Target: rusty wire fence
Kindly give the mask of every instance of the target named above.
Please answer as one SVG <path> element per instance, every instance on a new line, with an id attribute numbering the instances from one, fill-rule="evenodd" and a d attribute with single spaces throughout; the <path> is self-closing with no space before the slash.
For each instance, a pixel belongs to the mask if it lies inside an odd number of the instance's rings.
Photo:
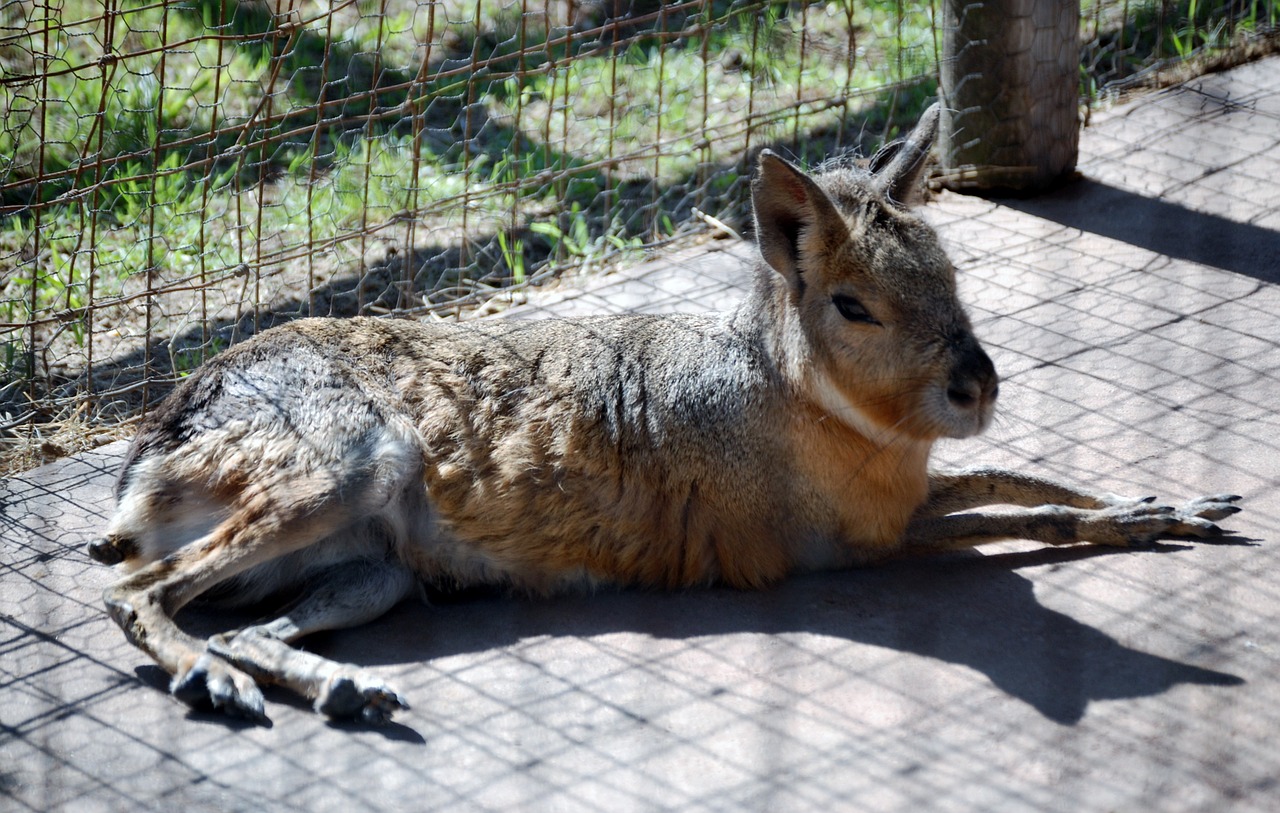
<path id="1" fill-rule="evenodd" d="M 0 441 L 24 450 L 19 466 L 66 450 L 142 411 L 210 355 L 272 324 L 310 314 L 464 314 L 571 270 L 590 271 L 697 235 L 714 218 L 742 224 L 751 155 L 770 145 L 808 164 L 846 151 L 867 154 L 937 95 L 944 1 L 840 0 L 824 3 L 747 0 L 0 0 Z M 1079 16 L 1084 99 L 1192 53 L 1229 46 L 1276 26 L 1273 2 L 1108 2 L 1086 3 Z"/>

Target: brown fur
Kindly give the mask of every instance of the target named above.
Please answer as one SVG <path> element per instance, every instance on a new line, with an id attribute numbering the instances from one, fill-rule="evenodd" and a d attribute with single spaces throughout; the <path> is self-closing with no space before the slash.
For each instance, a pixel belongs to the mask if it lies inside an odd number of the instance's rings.
<path id="1" fill-rule="evenodd" d="M 811 177 L 766 151 L 752 189 L 761 255 L 753 291 L 737 311 L 716 316 L 642 316 L 535 322 L 493 320 L 466 325 L 378 320 L 306 320 L 264 333 L 210 361 L 142 424 L 122 470 L 117 512 L 89 555 L 126 571 L 105 600 L 128 637 L 174 676 L 172 692 L 185 701 L 255 718 L 264 715 L 258 682 L 278 683 L 313 699 L 324 714 L 379 722 L 407 704 L 374 675 L 291 648 L 290 643 L 313 631 L 365 623 L 425 585 L 493 584 L 537 593 L 604 584 L 674 588 L 714 583 L 757 589 L 796 571 L 851 566 L 917 547 L 946 548 L 1017 535 L 1055 545 L 1082 540 L 1127 545 L 1165 535 L 1209 535 L 1234 508 L 1232 497 L 1206 498 L 1179 509 L 1083 491 L 1000 469 L 930 474 L 927 460 L 935 439 L 976 435 L 991 421 L 998 379 L 955 295 L 954 272 L 932 231 L 908 210 L 938 121 L 935 107 L 908 140 L 876 156 L 876 174 L 844 169 Z M 252 602 L 282 589 L 304 589 L 304 596 L 274 621 L 198 642 L 174 626 L 172 614 L 203 593 Z M 1003 514 L 970 510 L 999 501 L 1027 507 Z"/>

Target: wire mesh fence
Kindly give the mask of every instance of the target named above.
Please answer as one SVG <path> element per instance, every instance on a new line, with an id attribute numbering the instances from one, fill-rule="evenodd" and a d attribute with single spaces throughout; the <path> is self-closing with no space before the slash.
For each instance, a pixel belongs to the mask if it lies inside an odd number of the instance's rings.
<path id="1" fill-rule="evenodd" d="M 44 438 L 48 455 L 62 451 L 52 429 L 71 425 L 78 438 L 136 415 L 210 355 L 272 324 L 305 315 L 458 314 L 563 273 L 627 259 L 705 230 L 704 212 L 730 222 L 743 220 L 751 156 L 770 145 L 805 163 L 873 149 L 936 94 L 945 18 L 938 2 L 707 0 L 1 0 L 0 19 L 0 420 L 6 444 Z M 1087 100 L 1198 50 L 1227 47 L 1277 24 L 1275 2 L 1108 2 L 1086 3 L 1081 11 L 1082 89 Z"/>

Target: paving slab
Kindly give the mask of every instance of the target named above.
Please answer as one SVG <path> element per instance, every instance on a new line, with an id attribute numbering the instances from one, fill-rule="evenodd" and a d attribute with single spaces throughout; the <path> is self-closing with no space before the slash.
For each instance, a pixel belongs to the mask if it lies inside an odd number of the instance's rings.
<path id="1" fill-rule="evenodd" d="M 925 210 L 951 248 L 979 331 L 1004 375 L 1001 416 L 987 436 L 939 446 L 942 463 L 987 462 L 1049 473 L 1118 492 L 1185 498 L 1218 491 L 1244 494 L 1246 511 L 1230 520 L 1228 545 L 1165 545 L 1141 553 L 1005 543 L 982 552 L 792 580 L 761 594 L 712 589 L 673 594 L 624 592 L 531 601 L 492 597 L 400 607 L 371 626 L 311 638 L 318 653 L 375 668 L 408 695 L 414 708 L 380 730 L 327 722 L 285 694 L 268 692 L 271 727 L 246 726 L 189 710 L 164 694 L 165 677 L 107 619 L 98 597 L 112 575 L 83 555 L 83 544 L 104 525 L 123 445 L 116 444 L 3 481 L 0 490 L 0 807 L 6 810 L 350 811 L 355 810 L 1275 811 L 1280 792 L 1280 512 L 1274 493 L 1280 482 L 1280 220 L 1280 59 L 1271 58 L 1144 97 L 1096 115 L 1081 137 L 1083 181 L 1038 200 L 1000 201 L 941 194 Z M 721 242 L 536 296 L 506 317 L 724 308 L 743 294 L 749 246 Z M 206 610 L 182 616 L 197 634 L 228 623 Z"/>

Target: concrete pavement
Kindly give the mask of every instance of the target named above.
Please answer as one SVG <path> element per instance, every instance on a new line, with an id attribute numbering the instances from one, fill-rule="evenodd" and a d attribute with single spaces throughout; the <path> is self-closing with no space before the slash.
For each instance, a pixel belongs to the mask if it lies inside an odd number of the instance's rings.
<path id="1" fill-rule="evenodd" d="M 1007 543 L 982 553 L 794 580 L 765 593 L 604 594 L 539 601 L 481 598 L 429 607 L 405 605 L 369 627 L 316 637 L 309 645 L 329 657 L 370 666 L 394 681 L 414 707 L 385 730 L 330 724 L 284 694 L 268 693 L 269 729 L 192 712 L 164 694 L 164 676 L 109 622 L 98 599 L 111 574 L 84 556 L 82 546 L 105 522 L 119 443 L 3 482 L 0 502 L 0 808 L 16 810 L 450 810 L 1273 811 L 1280 795 L 1280 525 L 1280 323 L 1280 59 L 1272 58 L 1143 97 L 1096 116 L 1081 138 L 1083 182 L 1033 201 L 995 201 L 943 194 L 926 207 L 960 268 L 962 294 L 1003 376 L 1001 418 L 983 439 L 943 445 L 940 460 L 1019 466 L 1120 492 L 1177 498 L 1231 491 L 1247 498 L 1224 545 L 1168 545 L 1139 553 Z M 720 308 L 732 303 L 747 282 L 741 244 L 716 243 L 713 251 L 691 252 L 548 293 L 511 315 Z M 213 631 L 211 615 L 184 616 L 194 631 Z"/>

